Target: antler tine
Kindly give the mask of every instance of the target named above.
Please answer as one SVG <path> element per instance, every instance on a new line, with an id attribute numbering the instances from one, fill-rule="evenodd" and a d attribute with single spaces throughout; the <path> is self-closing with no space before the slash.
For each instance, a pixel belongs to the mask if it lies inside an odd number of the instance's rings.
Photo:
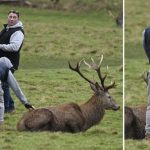
<path id="1" fill-rule="evenodd" d="M 82 61 L 83 61 L 83 59 L 79 62 L 77 62 L 77 64 L 75 68 L 72 67 L 70 63 L 71 62 L 68 62 L 69 66 L 70 69 L 76 72 L 83 78 L 91 84 L 95 85 L 95 83 L 90 80 L 83 75 L 80 70 L 80 66 Z"/>
<path id="2" fill-rule="evenodd" d="M 101 73 L 101 72 L 100 68 L 101 70 L 101 65 L 104 57 L 103 56 L 102 54 L 99 65 L 96 64 L 92 58 L 91 59 L 93 63 L 93 67 L 92 67 L 95 71 L 96 69 L 96 71 L 101 82 L 101 85 L 104 90 L 108 90 L 114 87 L 115 86 L 115 82 L 111 83 L 109 86 L 105 86 L 104 82 L 108 74 L 108 67 L 107 65 L 107 70 L 105 75 L 103 77 Z"/>
<path id="3" fill-rule="evenodd" d="M 114 87 L 115 86 L 115 82 L 111 83 L 109 86 L 105 86 L 104 83 L 105 80 L 108 74 L 108 65 L 107 67 L 107 71 L 105 75 L 103 77 L 101 73 L 101 72 L 100 68 L 101 70 L 101 65 L 103 60 L 103 56 L 102 54 L 101 59 L 99 65 L 96 64 L 93 58 L 91 58 L 92 64 L 87 63 L 84 59 L 80 60 L 77 64 L 75 68 L 72 67 L 69 61 L 69 68 L 74 71 L 75 71 L 83 78 L 90 83 L 95 85 L 95 82 L 93 82 L 85 77 L 81 72 L 80 69 L 81 63 L 84 62 L 84 64 L 88 66 L 89 68 L 94 69 L 97 73 L 101 83 L 101 86 L 100 87 L 104 90 L 108 90 Z"/>
<path id="4" fill-rule="evenodd" d="M 98 66 L 95 62 L 93 58 L 91 58 L 91 59 L 93 63 L 92 65 L 88 64 L 85 60 L 83 61 L 85 64 L 86 65 L 90 68 L 94 69 L 98 74 L 99 77 L 101 82 L 102 88 L 103 90 L 104 88 L 104 81 L 106 77 L 107 76 L 103 77 L 102 76 L 99 70 L 100 70 L 100 66 Z"/>
<path id="5" fill-rule="evenodd" d="M 108 66 L 107 64 L 106 70 L 107 70 L 105 75 L 106 76 L 102 77 L 101 70 L 100 71 L 101 64 L 103 60 L 103 56 L 102 54 L 101 59 L 99 64 L 99 68 L 100 69 L 96 70 L 100 79 L 102 87 L 105 89 L 103 90 L 108 90 L 114 87 L 115 86 L 115 82 L 111 83 L 109 86 L 105 86 L 104 83 L 105 80 L 108 74 Z"/>
<path id="6" fill-rule="evenodd" d="M 106 72 L 108 75 L 108 68 L 109 70 L 108 64 L 106 68 L 107 72 Z"/>
<path id="7" fill-rule="evenodd" d="M 77 71 L 77 66 L 74 68 L 72 67 L 69 61 L 68 60 L 69 67 L 71 70 L 76 71 Z"/>
<path id="8" fill-rule="evenodd" d="M 80 60 L 78 64 L 79 66 L 79 68 L 82 62 L 83 60 L 84 62 L 84 58 Z"/>
<path id="9" fill-rule="evenodd" d="M 115 81 L 113 82 L 108 86 L 104 88 L 106 89 L 107 90 L 108 90 L 115 87 L 116 83 L 115 85 Z"/>
<path id="10" fill-rule="evenodd" d="M 88 66 L 90 68 L 92 68 L 90 64 L 89 64 L 84 60 L 83 59 L 84 64 Z"/>
<path id="11" fill-rule="evenodd" d="M 100 67 L 103 60 L 103 56 L 102 54 L 99 65 Z"/>
<path id="12" fill-rule="evenodd" d="M 101 68 L 101 65 L 103 60 L 103 56 L 102 54 L 100 61 L 98 66 L 97 64 L 97 69 L 96 70 L 99 78 L 101 82 L 102 87 L 105 89 L 105 87 L 104 82 L 107 76 L 107 72 L 106 75 L 104 77 L 102 76 L 100 68 Z M 107 69 L 108 71 L 108 66 Z"/>
<path id="13" fill-rule="evenodd" d="M 95 63 L 95 62 L 93 58 L 91 56 L 91 61 L 92 61 L 94 65 Z"/>
<path id="14" fill-rule="evenodd" d="M 108 67 L 107 65 L 106 70 L 107 70 L 105 76 L 103 78 L 102 76 L 99 68 L 98 74 L 101 81 L 101 83 L 105 90 L 106 86 L 105 87 L 104 82 L 108 74 Z"/>
<path id="15" fill-rule="evenodd" d="M 110 82 L 112 83 L 108 86 L 105 86 L 105 89 L 108 90 L 114 87 L 115 87 L 115 82 Z M 106 68 L 107 68 L 107 71 L 105 77 L 106 78 L 108 74 L 108 64 Z"/>
<path id="16" fill-rule="evenodd" d="M 100 70 L 100 69 L 102 61 L 103 61 L 103 56 L 102 54 L 101 59 L 99 65 L 97 65 L 92 57 L 91 58 L 92 64 L 91 65 L 89 64 L 84 60 L 83 61 L 85 64 L 86 65 L 90 68 L 94 69 L 96 71 L 101 82 L 102 88 L 104 89 L 105 88 L 104 83 L 104 81 L 107 76 L 107 73 L 103 78 Z"/>

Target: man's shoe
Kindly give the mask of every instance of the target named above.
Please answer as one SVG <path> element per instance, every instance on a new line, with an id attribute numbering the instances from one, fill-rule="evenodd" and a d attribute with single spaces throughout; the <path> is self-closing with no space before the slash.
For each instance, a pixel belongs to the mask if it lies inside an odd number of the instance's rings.
<path id="1" fill-rule="evenodd" d="M 15 108 L 13 108 L 5 110 L 5 113 L 11 113 L 15 111 Z"/>

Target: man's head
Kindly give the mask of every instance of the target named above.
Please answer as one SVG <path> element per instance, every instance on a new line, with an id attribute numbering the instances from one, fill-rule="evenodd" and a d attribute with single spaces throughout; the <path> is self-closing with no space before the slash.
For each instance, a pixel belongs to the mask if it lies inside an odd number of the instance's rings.
<path id="1" fill-rule="evenodd" d="M 19 12 L 18 12 L 14 10 L 10 10 L 8 13 L 8 24 L 9 26 L 13 26 L 17 24 L 19 20 Z"/>

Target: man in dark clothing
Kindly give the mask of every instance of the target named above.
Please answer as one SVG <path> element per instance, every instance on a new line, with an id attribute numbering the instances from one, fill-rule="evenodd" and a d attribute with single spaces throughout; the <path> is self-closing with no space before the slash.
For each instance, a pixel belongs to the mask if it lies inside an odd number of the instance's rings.
<path id="1" fill-rule="evenodd" d="M 19 20 L 19 12 L 18 12 L 14 10 L 10 10 L 8 14 L 8 23 L 4 25 L 4 27 L 2 31 L 0 33 L 0 57 L 7 57 L 11 62 L 13 64 L 14 70 L 12 70 L 12 73 L 14 73 L 14 71 L 18 69 L 19 64 L 20 52 L 23 42 L 24 38 L 24 34 L 22 22 L 20 21 Z M 7 82 L 5 82 L 2 87 L 4 91 L 4 96 L 5 112 L 10 112 L 14 110 L 15 109 L 14 104 L 14 102 L 10 95 L 9 86 Z"/>

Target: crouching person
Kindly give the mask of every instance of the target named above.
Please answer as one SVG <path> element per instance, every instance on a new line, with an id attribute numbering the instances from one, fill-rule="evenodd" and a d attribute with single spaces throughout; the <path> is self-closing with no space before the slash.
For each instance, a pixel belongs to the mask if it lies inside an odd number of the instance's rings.
<path id="1" fill-rule="evenodd" d="M 13 67 L 10 61 L 10 60 L 5 57 L 1 57 L 0 60 L 0 84 L 1 82 L 0 87 L 0 125 L 4 120 L 4 102 L 3 93 L 2 86 L 3 82 L 6 82 L 7 81 L 10 87 L 11 87 L 15 94 L 24 106 L 28 109 L 33 109 L 32 105 L 30 105 L 22 91 L 18 83 L 15 78 L 11 72 L 11 69 L 13 69 Z"/>

